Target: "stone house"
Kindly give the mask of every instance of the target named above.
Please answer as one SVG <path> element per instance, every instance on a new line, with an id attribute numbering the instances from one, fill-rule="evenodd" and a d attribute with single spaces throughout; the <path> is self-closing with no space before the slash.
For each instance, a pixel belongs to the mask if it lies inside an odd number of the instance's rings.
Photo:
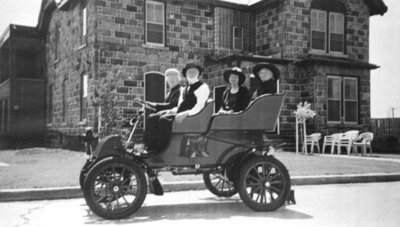
<path id="1" fill-rule="evenodd" d="M 309 122 L 309 130 L 327 133 L 356 128 L 363 130 L 368 128 L 370 116 L 370 70 L 379 67 L 369 62 L 369 17 L 384 14 L 388 9 L 382 0 L 262 0 L 249 5 L 219 0 L 63 0 L 57 1 L 43 0 L 37 29 L 42 35 L 44 41 L 46 88 L 46 130 L 55 130 L 67 135 L 76 135 L 86 126 L 98 128 L 98 109 L 92 100 L 95 95 L 95 82 L 105 78 L 112 69 L 121 68 L 124 72 L 117 85 L 120 103 L 118 110 L 120 114 L 129 116 L 135 114 L 139 108 L 133 101 L 134 97 L 161 99 L 166 91 L 162 73 L 169 67 L 183 68 L 186 63 L 193 62 L 202 64 L 206 70 L 202 78 L 213 88 L 216 98 L 224 88 L 222 73 L 227 69 L 234 66 L 241 67 L 247 76 L 246 85 L 253 89 L 251 67 L 258 63 L 268 63 L 280 70 L 279 91 L 287 93 L 279 124 L 279 130 L 282 135 L 293 135 L 295 120 L 293 112 L 300 101 L 309 101 L 318 116 Z"/>
<path id="2" fill-rule="evenodd" d="M 44 43 L 41 35 L 35 28 L 23 26 L 9 25 L 0 38 L 0 148 L 10 146 L 12 142 L 22 141 L 41 144 L 45 131 L 45 92 L 44 53 Z"/>

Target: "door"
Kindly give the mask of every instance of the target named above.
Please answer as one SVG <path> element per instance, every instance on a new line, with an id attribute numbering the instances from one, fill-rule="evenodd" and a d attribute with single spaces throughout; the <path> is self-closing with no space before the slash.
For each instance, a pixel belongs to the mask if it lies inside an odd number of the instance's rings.
<path id="1" fill-rule="evenodd" d="M 219 86 L 215 86 L 214 89 L 214 93 L 213 91 L 215 103 L 214 111 L 215 113 L 218 112 L 222 105 L 223 101 L 222 99 L 223 93 L 226 89 L 226 87 L 225 85 L 221 85 Z"/>
<path id="2" fill-rule="evenodd" d="M 145 101 L 155 102 L 159 102 L 160 103 L 164 102 L 165 96 L 165 75 L 159 72 L 149 72 L 144 75 L 145 90 L 145 98 L 144 96 Z M 151 111 L 150 111 L 146 109 L 145 114 L 145 123 L 144 127 L 146 126 L 147 118 Z"/>

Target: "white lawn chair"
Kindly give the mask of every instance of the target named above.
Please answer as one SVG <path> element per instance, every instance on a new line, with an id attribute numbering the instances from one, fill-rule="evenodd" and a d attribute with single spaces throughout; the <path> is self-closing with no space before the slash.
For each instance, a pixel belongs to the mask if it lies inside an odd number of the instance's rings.
<path id="1" fill-rule="evenodd" d="M 323 146 L 322 153 L 325 154 L 325 150 L 326 146 L 331 146 L 331 154 L 333 154 L 336 142 L 338 139 L 342 134 L 343 133 L 335 133 L 331 135 L 328 135 L 324 136 Z"/>
<path id="2" fill-rule="evenodd" d="M 319 153 L 321 153 L 319 143 L 320 138 L 321 140 L 321 133 L 312 133 L 314 134 L 307 135 L 306 138 L 306 143 L 304 147 L 304 153 L 307 154 L 307 146 L 310 145 L 311 147 L 311 152 L 313 155 L 314 151 L 314 146 L 317 146 L 318 152 Z"/>
<path id="3" fill-rule="evenodd" d="M 362 153 L 363 157 L 367 152 L 367 148 L 369 148 L 371 157 L 372 155 L 372 150 L 371 143 L 373 139 L 374 135 L 372 132 L 366 132 L 360 134 L 353 143 L 353 151 L 357 156 L 358 152 L 358 147 L 361 147 L 362 149 Z"/>
<path id="4" fill-rule="evenodd" d="M 348 156 L 350 154 L 353 143 L 356 139 L 358 137 L 359 131 L 357 130 L 351 130 L 344 133 L 338 138 L 337 143 L 337 154 L 340 155 L 341 153 L 341 148 L 344 147 L 346 148 Z"/>

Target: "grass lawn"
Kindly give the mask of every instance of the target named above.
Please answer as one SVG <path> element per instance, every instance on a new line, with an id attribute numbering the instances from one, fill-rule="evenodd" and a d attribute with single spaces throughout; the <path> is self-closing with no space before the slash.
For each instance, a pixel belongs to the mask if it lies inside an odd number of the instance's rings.
<path id="1" fill-rule="evenodd" d="M 0 151 L 0 162 L 4 164 L 0 166 L 0 176 L 1 182 L 0 189 L 31 188 L 59 187 L 62 186 L 74 186 L 78 185 L 79 172 L 85 161 L 86 155 L 82 152 L 78 152 L 60 149 L 36 148 L 30 149 Z M 5 164 L 9 166 L 4 166 Z"/>
<path id="2" fill-rule="evenodd" d="M 86 153 L 60 149 L 38 148 L 31 148 L 29 149 L 0 151 L 0 189 L 37 188 L 57 187 L 78 186 L 79 172 L 85 161 L 86 157 Z M 299 155 L 289 152 L 276 153 L 276 157 L 284 163 L 292 176 L 338 175 L 347 174 L 388 173 L 400 173 L 400 155 L 388 155 L 374 154 L 374 157 L 362 157 L 364 158 L 343 155 L 339 156 L 335 155 Z M 185 175 L 181 176 L 173 176 L 169 173 L 161 173 L 161 181 L 165 182 L 178 181 L 202 180 L 202 176 Z M 386 161 L 385 158 L 394 158 L 398 161 Z"/>

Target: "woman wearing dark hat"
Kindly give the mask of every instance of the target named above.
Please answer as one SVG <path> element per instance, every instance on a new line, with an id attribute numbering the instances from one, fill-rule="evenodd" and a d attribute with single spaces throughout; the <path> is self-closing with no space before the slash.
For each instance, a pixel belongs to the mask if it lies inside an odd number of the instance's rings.
<path id="1" fill-rule="evenodd" d="M 277 81 L 279 78 L 279 73 L 278 69 L 274 66 L 269 64 L 257 64 L 253 69 L 253 73 L 256 78 L 258 79 L 260 84 L 253 95 L 253 98 L 257 97 L 264 94 L 273 94 L 277 93 Z"/>
<path id="2" fill-rule="evenodd" d="M 225 90 L 222 97 L 222 106 L 218 113 L 223 114 L 229 114 L 235 112 L 239 112 L 243 110 L 247 107 L 249 103 L 251 98 L 249 90 L 245 86 L 241 86 L 245 80 L 245 76 L 240 68 L 236 67 L 231 69 L 224 72 L 223 76 L 225 81 L 230 85 L 229 89 Z"/>

